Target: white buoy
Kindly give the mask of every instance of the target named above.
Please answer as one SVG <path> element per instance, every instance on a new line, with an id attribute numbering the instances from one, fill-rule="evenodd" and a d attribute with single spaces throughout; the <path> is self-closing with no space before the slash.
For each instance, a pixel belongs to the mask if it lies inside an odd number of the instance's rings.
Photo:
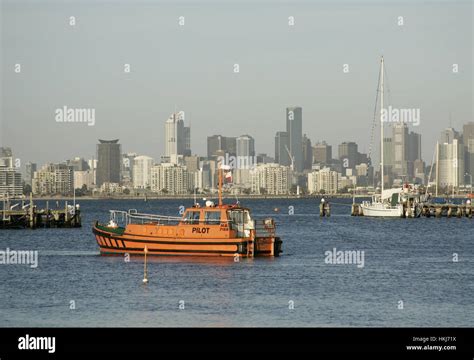
<path id="1" fill-rule="evenodd" d="M 143 283 L 146 284 L 148 283 L 147 272 L 147 253 L 148 251 L 147 246 L 145 246 L 144 251 L 144 274 Z"/>

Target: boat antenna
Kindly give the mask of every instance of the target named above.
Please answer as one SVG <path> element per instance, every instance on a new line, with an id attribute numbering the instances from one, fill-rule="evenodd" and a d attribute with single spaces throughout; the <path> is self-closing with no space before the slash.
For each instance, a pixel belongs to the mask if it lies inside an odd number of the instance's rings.
<path id="1" fill-rule="evenodd" d="M 218 167 L 218 205 L 221 206 L 222 206 L 222 165 L 220 162 L 220 165 Z"/>
<path id="2" fill-rule="evenodd" d="M 383 122 L 384 100 L 384 59 L 382 55 L 381 60 L 380 83 L 381 100 L 380 105 L 381 103 L 380 112 L 380 117 L 381 137 L 380 141 L 381 149 L 380 153 L 381 159 L 381 194 L 383 194 L 384 188 L 384 145 L 384 126 Z"/>

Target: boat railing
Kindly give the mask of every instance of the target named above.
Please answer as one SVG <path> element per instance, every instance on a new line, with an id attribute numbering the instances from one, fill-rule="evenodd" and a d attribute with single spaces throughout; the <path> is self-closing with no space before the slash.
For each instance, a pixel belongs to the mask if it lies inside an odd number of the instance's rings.
<path id="1" fill-rule="evenodd" d="M 276 232 L 276 225 L 275 221 L 271 218 L 267 218 L 263 219 L 255 219 L 255 228 L 256 236 L 261 237 L 274 237 Z"/>
<path id="2" fill-rule="evenodd" d="M 110 220 L 111 220 L 117 223 L 121 223 L 126 225 L 131 224 L 143 224 L 147 223 L 160 224 L 173 224 L 177 223 L 183 219 L 181 217 L 167 216 L 152 214 L 140 213 L 135 209 L 130 209 L 129 211 L 115 210 L 110 210 Z"/>

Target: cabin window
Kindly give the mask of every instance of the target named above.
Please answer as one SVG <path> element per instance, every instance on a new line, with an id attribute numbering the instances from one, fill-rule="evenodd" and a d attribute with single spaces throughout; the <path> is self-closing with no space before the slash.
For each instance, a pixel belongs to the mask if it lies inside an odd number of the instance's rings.
<path id="1" fill-rule="evenodd" d="M 206 211 L 205 214 L 205 223 L 208 224 L 219 224 L 220 222 L 221 216 L 221 212 L 219 211 Z"/>
<path id="2" fill-rule="evenodd" d="M 186 222 L 190 224 L 199 224 L 200 215 L 200 211 L 188 211 L 186 215 Z"/>

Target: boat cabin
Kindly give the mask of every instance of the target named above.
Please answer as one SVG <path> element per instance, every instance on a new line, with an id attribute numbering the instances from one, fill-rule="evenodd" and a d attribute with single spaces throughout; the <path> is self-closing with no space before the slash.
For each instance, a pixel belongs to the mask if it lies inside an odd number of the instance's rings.
<path id="1" fill-rule="evenodd" d="M 251 217 L 249 209 L 241 207 L 237 205 L 226 205 L 216 207 L 212 205 L 211 206 L 199 207 L 197 206 L 187 209 L 182 218 L 179 225 L 191 225 L 206 226 L 199 231 L 205 231 L 207 226 L 219 226 L 221 230 L 228 230 L 235 231 L 235 237 L 251 237 L 250 231 L 255 228 L 254 222 Z"/>

